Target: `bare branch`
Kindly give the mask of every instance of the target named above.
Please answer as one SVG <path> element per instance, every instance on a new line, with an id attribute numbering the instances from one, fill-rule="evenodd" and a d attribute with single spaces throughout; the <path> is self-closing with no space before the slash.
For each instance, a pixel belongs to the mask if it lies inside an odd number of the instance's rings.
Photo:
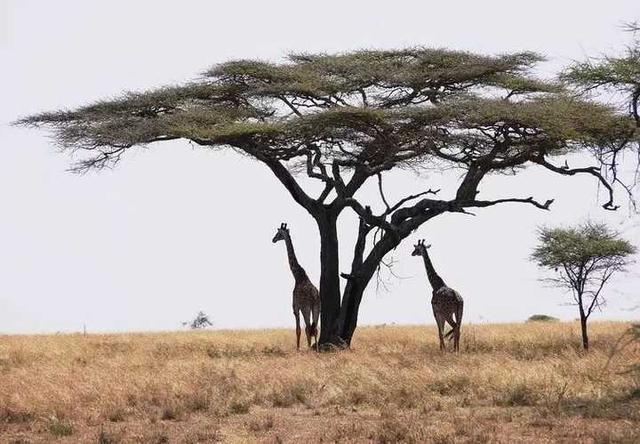
<path id="1" fill-rule="evenodd" d="M 530 204 L 538 208 L 545 210 L 549 210 L 550 205 L 554 202 L 554 199 L 548 199 L 545 203 L 541 203 L 533 199 L 533 197 L 526 198 L 508 198 L 489 201 L 485 201 L 475 200 L 468 202 L 464 202 L 460 204 L 461 208 L 468 207 L 486 207 L 495 205 L 503 203 L 525 203 Z"/>
<path id="2" fill-rule="evenodd" d="M 613 204 L 614 200 L 614 193 L 613 188 L 602 175 L 598 167 L 588 167 L 571 169 L 566 166 L 560 167 L 554 165 L 547 161 L 544 156 L 540 155 L 532 158 L 532 161 L 558 174 L 572 176 L 578 174 L 589 174 L 597 178 L 602 185 L 608 190 L 609 199 L 602 207 L 608 210 L 616 210 L 620 207 Z"/>
<path id="3" fill-rule="evenodd" d="M 286 97 L 282 95 L 277 97 L 283 102 L 291 109 L 293 113 L 299 117 L 303 116 L 302 115 L 302 113 L 293 105 L 291 101 L 289 101 Z"/>
<path id="4" fill-rule="evenodd" d="M 333 179 L 327 174 L 326 167 L 322 164 L 321 159 L 321 155 L 320 151 L 317 147 L 313 147 L 313 153 L 310 149 L 305 152 L 306 159 L 307 173 L 309 177 L 321 180 L 329 184 L 333 184 Z M 316 168 L 321 171 L 319 173 L 315 171 Z"/>
<path id="5" fill-rule="evenodd" d="M 376 174 L 378 179 L 378 186 L 380 195 L 383 202 L 386 208 L 385 214 L 387 214 L 391 212 L 391 207 L 390 207 L 388 202 L 384 195 L 383 189 L 382 178 L 382 172 L 381 174 L 380 172 Z"/>
<path id="6" fill-rule="evenodd" d="M 253 155 L 255 157 L 269 167 L 274 174 L 285 187 L 296 202 L 306 209 L 312 216 L 316 211 L 316 201 L 309 196 L 296 181 L 290 171 L 278 160 L 272 159 L 257 153 Z"/>
<path id="7" fill-rule="evenodd" d="M 430 187 L 429 189 L 423 192 L 416 194 L 408 196 L 402 199 L 397 203 L 390 208 L 388 209 L 387 213 L 391 213 L 399 208 L 404 204 L 419 197 L 429 194 L 437 195 L 436 194 L 441 191 L 439 190 L 441 189 L 433 190 Z"/>
<path id="8" fill-rule="evenodd" d="M 390 232 L 394 232 L 398 229 L 384 219 L 386 218 L 380 216 L 376 216 L 372 214 L 370 207 L 364 207 L 355 199 L 351 198 L 347 198 L 343 201 L 345 206 L 351 207 L 367 224 L 378 227 Z"/>

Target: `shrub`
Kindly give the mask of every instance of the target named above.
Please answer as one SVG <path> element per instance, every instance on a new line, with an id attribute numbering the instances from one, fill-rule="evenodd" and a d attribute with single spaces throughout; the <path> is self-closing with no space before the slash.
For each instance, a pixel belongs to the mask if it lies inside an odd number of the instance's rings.
<path id="1" fill-rule="evenodd" d="M 543 314 L 534 314 L 527 319 L 528 322 L 555 322 L 559 321 L 559 319 L 552 316 L 547 315 Z"/>

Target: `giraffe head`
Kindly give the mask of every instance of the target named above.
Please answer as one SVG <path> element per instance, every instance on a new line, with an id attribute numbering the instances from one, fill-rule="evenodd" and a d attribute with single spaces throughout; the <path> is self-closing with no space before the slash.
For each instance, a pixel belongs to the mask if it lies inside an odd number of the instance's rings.
<path id="1" fill-rule="evenodd" d="M 423 254 L 427 249 L 431 247 L 431 244 L 425 245 L 425 241 L 423 238 L 422 240 L 418 240 L 418 243 L 414 245 L 414 249 L 412 253 L 412 256 L 419 256 Z"/>
<path id="2" fill-rule="evenodd" d="M 273 244 L 279 241 L 284 239 L 289 236 L 289 230 L 286 223 L 282 223 L 279 228 L 278 228 L 276 233 L 272 240 Z"/>

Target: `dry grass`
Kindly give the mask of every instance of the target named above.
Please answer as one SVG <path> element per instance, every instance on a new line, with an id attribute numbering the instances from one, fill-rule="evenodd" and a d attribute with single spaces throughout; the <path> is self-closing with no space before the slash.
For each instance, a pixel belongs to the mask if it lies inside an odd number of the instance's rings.
<path id="1" fill-rule="evenodd" d="M 640 403 L 637 379 L 621 370 L 640 359 L 638 347 L 626 349 L 606 365 L 614 343 L 628 326 L 624 323 L 602 322 L 591 324 L 592 351 L 586 354 L 579 349 L 579 325 L 571 323 L 538 323 L 465 326 L 459 355 L 439 353 L 433 327 L 372 327 L 359 329 L 353 350 L 337 353 L 295 352 L 293 330 L 185 332 L 172 333 L 95 335 L 0 336 L 0 442 L 190 442 L 298 442 L 307 441 L 344 442 L 557 442 L 640 442 Z"/>

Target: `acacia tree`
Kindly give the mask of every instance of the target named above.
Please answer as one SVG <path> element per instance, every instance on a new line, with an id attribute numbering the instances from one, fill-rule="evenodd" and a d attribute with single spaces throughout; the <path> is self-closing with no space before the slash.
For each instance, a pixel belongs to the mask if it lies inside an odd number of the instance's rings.
<path id="1" fill-rule="evenodd" d="M 495 199 L 479 198 L 480 181 L 492 173 L 518 173 L 525 165 L 535 165 L 560 175 L 591 175 L 607 192 L 605 209 L 615 209 L 612 187 L 596 165 L 571 169 L 553 162 L 555 157 L 585 150 L 599 151 L 632 134 L 632 122 L 605 106 L 566 94 L 560 85 L 534 78 L 531 71 L 543 57 L 527 52 L 492 57 L 443 49 L 413 48 L 387 51 L 359 51 L 341 54 L 292 54 L 282 64 L 249 60 L 232 61 L 212 67 L 196 82 L 139 93 L 126 93 L 120 99 L 102 101 L 71 111 L 48 112 L 24 118 L 18 124 L 51 127 L 60 148 L 84 155 L 72 169 L 80 172 L 112 166 L 131 148 L 165 140 L 186 139 L 209 149 L 232 149 L 264 164 L 317 223 L 320 240 L 321 345 L 349 345 L 357 325 L 358 312 L 363 293 L 386 254 L 425 222 L 447 212 L 468 213 L 470 208 L 517 202 L 547 210 L 554 199 L 539 201 L 531 197 L 506 196 Z M 442 198 L 431 188 L 390 203 L 385 197 L 382 184 L 386 172 L 408 166 L 439 168 L 461 174 L 457 187 Z M 347 281 L 341 296 L 337 219 L 346 208 L 358 214 L 359 218 L 350 271 L 341 274 Z M 372 204 L 356 194 L 370 180 L 377 181 L 384 209 L 378 214 L 371 210 Z M 302 174 L 321 184 L 322 191 L 312 194 L 299 179 Z"/>
<path id="2" fill-rule="evenodd" d="M 587 96 L 593 93 L 609 93 L 622 98 L 626 111 L 633 119 L 637 127 L 640 128 L 640 24 L 634 22 L 625 26 L 626 30 L 633 34 L 633 39 L 620 55 L 605 55 L 595 58 L 591 58 L 581 62 L 577 62 L 560 74 L 560 79 Z M 628 146 L 629 141 L 621 139 L 619 143 L 610 145 L 606 148 L 602 147 L 594 152 L 601 165 L 605 167 L 611 182 L 621 185 L 628 193 L 633 204 L 632 186 L 628 186 L 618 175 L 618 165 L 620 156 Z M 640 166 L 640 142 L 637 146 L 638 161 L 636 167 L 636 177 Z"/>
<path id="3" fill-rule="evenodd" d="M 574 303 L 578 306 L 581 325 L 583 349 L 588 350 L 589 346 L 587 322 L 594 310 L 603 306 L 605 300 L 602 295 L 602 290 L 614 273 L 621 271 L 630 263 L 629 256 L 635 253 L 635 247 L 611 230 L 606 225 L 588 222 L 577 227 L 569 228 L 542 228 L 539 232 L 539 243 L 532 255 L 532 259 L 541 267 L 557 271 L 557 276 L 546 279 L 554 285 L 571 290 Z"/>

